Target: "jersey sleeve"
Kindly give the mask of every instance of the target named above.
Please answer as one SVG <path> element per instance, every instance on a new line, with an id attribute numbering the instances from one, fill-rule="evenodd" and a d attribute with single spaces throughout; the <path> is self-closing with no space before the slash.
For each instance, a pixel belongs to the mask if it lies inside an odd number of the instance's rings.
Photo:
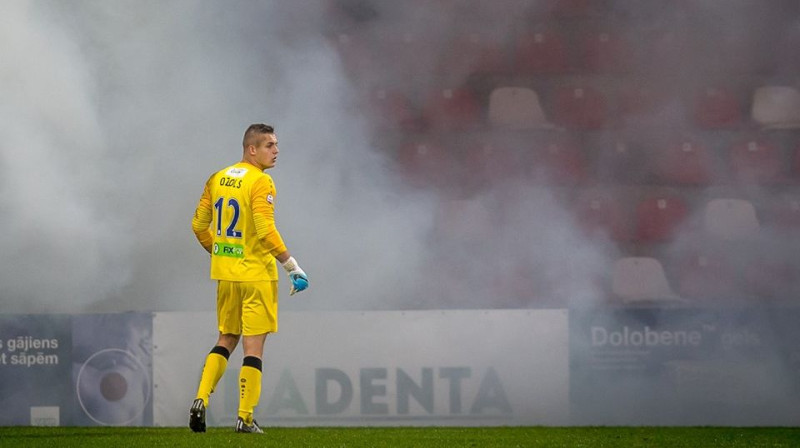
<path id="1" fill-rule="evenodd" d="M 275 189 L 274 184 L 270 176 L 265 175 L 255 182 L 251 191 L 251 198 L 253 217 L 257 235 L 265 244 L 269 252 L 274 256 L 286 251 L 287 249 L 276 227 L 274 219 L 274 211 Z"/>
<path id="2" fill-rule="evenodd" d="M 210 228 L 213 216 L 211 197 L 209 187 L 207 181 L 202 195 L 197 205 L 192 221 L 192 229 L 200 244 L 211 254 L 213 240 L 213 234 Z"/>

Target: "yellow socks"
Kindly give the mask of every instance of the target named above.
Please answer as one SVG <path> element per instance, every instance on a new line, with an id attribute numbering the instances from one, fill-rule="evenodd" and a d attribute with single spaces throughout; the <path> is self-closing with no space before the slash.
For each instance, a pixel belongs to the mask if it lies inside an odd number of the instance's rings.
<path id="1" fill-rule="evenodd" d="M 253 415 L 254 409 L 258 404 L 261 392 L 262 368 L 262 359 L 252 356 L 246 356 L 243 360 L 243 364 L 240 371 L 239 382 L 239 390 L 240 394 L 238 416 L 242 418 L 246 424 L 251 425 L 253 421 Z"/>
<path id="2" fill-rule="evenodd" d="M 206 407 L 208 407 L 210 394 L 213 392 L 217 384 L 224 373 L 227 366 L 227 362 L 230 355 L 229 351 L 225 347 L 219 346 L 215 346 L 207 356 L 206 359 L 196 397 L 202 399 Z"/>

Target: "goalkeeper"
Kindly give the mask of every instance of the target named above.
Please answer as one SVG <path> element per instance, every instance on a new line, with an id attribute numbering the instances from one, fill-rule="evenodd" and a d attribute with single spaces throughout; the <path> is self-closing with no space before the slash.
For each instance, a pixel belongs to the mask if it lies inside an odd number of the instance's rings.
<path id="1" fill-rule="evenodd" d="M 278 299 L 277 289 L 278 277 L 277 260 L 287 272 L 291 282 L 290 295 L 306 289 L 309 284 L 307 276 L 287 249 L 274 223 L 274 206 L 276 192 L 272 177 L 262 171 L 275 167 L 279 152 L 277 138 L 273 127 L 265 124 L 252 124 L 244 134 L 242 160 L 215 173 L 208 179 L 192 220 L 192 228 L 199 242 L 211 254 L 210 277 L 217 281 L 217 317 L 219 332 L 217 343 L 206 357 L 196 397 L 190 409 L 189 427 L 196 432 L 204 432 L 206 428 L 205 415 L 210 396 L 224 372 L 230 354 L 242 339 L 244 355 L 238 383 L 240 393 L 236 432 L 258 433 L 262 432 L 252 416 L 261 394 L 262 354 L 267 334 L 277 331 Z"/>

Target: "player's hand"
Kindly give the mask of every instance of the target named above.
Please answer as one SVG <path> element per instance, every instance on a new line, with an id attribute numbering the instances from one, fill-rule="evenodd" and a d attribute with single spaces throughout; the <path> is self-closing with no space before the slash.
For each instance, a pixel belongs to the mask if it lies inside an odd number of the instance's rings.
<path id="1" fill-rule="evenodd" d="M 290 290 L 290 296 L 295 294 L 308 288 L 309 284 L 307 274 L 299 266 L 294 258 L 290 257 L 286 262 L 282 264 L 288 275 L 292 284 Z"/>
<path id="2" fill-rule="evenodd" d="M 309 284 L 307 276 L 301 269 L 298 269 L 298 272 L 294 272 L 289 274 L 292 284 L 290 291 L 290 296 L 296 293 L 304 290 L 308 288 Z"/>

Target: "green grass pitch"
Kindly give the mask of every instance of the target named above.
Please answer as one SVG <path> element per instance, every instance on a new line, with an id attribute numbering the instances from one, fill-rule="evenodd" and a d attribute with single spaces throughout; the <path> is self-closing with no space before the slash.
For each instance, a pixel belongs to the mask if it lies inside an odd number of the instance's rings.
<path id="1" fill-rule="evenodd" d="M 0 427 L 0 447 L 47 447 L 52 448 L 75 447 L 167 447 L 171 448 L 190 447 L 347 447 L 607 447 L 685 447 L 689 448 L 708 447 L 722 448 L 729 447 L 753 448 L 766 447 L 800 447 L 800 428 L 735 428 L 713 427 L 481 427 L 459 428 L 446 427 L 382 428 L 265 428 L 265 434 L 234 434 L 230 428 L 210 428 L 207 433 L 195 434 L 187 428 L 35 427 Z"/>

